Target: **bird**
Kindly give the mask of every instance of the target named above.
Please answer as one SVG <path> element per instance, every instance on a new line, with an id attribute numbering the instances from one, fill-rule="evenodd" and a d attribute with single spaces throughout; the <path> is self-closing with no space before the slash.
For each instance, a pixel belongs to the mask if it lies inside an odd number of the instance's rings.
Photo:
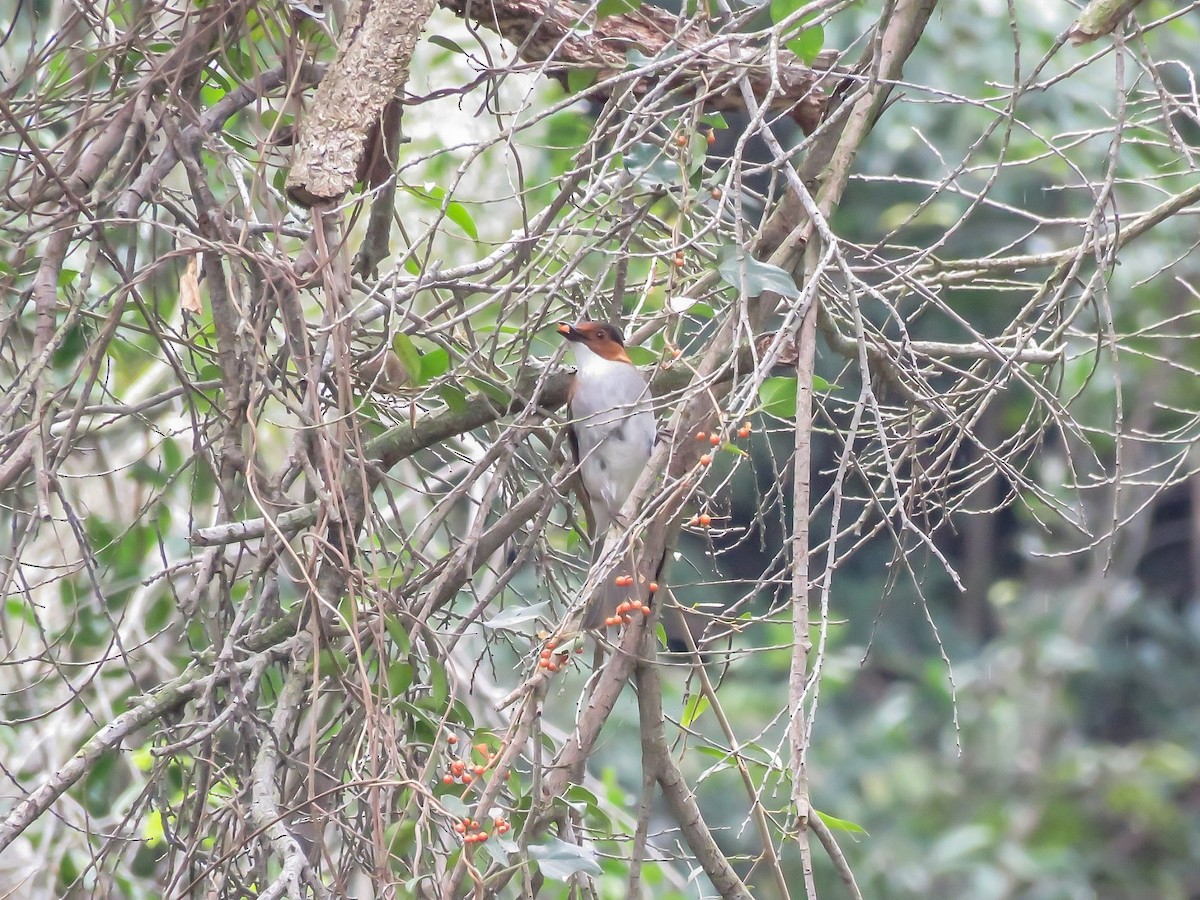
<path id="1" fill-rule="evenodd" d="M 649 406 L 650 394 L 647 382 L 627 355 L 621 330 L 613 324 L 584 320 L 576 324 L 560 323 L 557 328 L 572 348 L 577 368 L 568 391 L 569 440 L 582 485 L 581 493 L 592 528 L 592 565 L 605 555 L 606 536 L 613 524 L 620 524 L 620 512 L 650 458 L 656 435 L 656 422 Z M 631 556 L 610 574 L 589 600 L 581 622 L 582 629 L 598 628 L 614 612 L 624 593 L 615 585 L 615 575 L 632 573 L 633 561 Z"/>

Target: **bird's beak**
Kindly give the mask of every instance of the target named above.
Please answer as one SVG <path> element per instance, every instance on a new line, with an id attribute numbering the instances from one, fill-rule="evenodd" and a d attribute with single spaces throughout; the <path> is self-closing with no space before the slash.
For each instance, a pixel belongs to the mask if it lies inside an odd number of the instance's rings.
<path id="1" fill-rule="evenodd" d="M 575 334 L 575 330 L 574 327 L 567 323 L 559 323 L 556 330 L 562 335 L 569 338 Z"/>

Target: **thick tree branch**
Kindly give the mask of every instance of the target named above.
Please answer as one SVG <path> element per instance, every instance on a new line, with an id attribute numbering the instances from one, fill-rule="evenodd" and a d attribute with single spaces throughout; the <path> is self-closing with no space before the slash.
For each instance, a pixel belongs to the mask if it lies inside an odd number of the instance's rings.
<path id="1" fill-rule="evenodd" d="M 701 17 L 681 20 L 676 14 L 647 3 L 629 13 L 596 19 L 588 11 L 589 5 L 565 0 L 440 0 L 441 6 L 505 37 L 518 48 L 519 56 L 526 62 L 542 64 L 545 72 L 566 84 L 569 71 L 595 71 L 593 96 L 604 97 L 630 86 L 635 96 L 679 87 L 697 95 L 702 84 L 705 107 L 711 110 L 745 112 L 737 87 L 739 79 L 747 77 L 757 98 L 769 103 L 771 112 L 790 115 L 807 134 L 821 121 L 828 98 L 823 85 L 834 55 L 822 54 L 816 68 L 808 68 L 790 51 L 780 51 L 777 66 L 766 62 L 760 36 L 727 34 L 714 38 Z M 637 69 L 629 64 L 627 55 L 631 50 L 653 59 L 665 51 L 660 61 Z"/>
<path id="2" fill-rule="evenodd" d="M 321 201 L 334 201 L 350 190 L 361 175 L 361 164 L 371 131 L 377 126 L 386 104 L 404 87 L 408 77 L 408 67 L 419 36 L 435 6 L 435 0 L 356 0 L 349 12 L 341 50 L 316 91 L 311 109 L 301 123 L 299 141 L 287 184 L 288 195 L 296 202 L 309 206 Z"/>

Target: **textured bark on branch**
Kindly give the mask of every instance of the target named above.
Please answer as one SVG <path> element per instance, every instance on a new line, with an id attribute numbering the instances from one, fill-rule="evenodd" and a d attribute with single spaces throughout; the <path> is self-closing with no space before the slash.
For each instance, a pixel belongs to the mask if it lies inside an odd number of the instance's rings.
<path id="1" fill-rule="evenodd" d="M 721 111 L 745 111 L 736 86 L 746 76 L 756 97 L 776 113 L 790 115 L 807 134 L 822 120 L 828 97 L 823 84 L 835 54 L 821 54 L 815 67 L 807 67 L 792 52 L 780 49 L 776 65 L 769 64 L 758 39 L 735 34 L 714 38 L 700 19 L 684 20 L 666 10 L 646 5 L 628 13 L 596 19 L 586 4 L 557 0 L 440 0 L 440 6 L 499 34 L 515 45 L 522 61 L 541 64 L 544 72 L 565 84 L 570 71 L 590 70 L 596 72 L 594 96 L 604 97 L 623 86 L 620 76 L 632 68 L 626 57 L 632 49 L 649 58 L 668 50 L 672 55 L 650 74 L 639 76 L 632 89 L 635 94 L 645 94 L 652 88 L 680 87 L 692 93 L 704 92 L 706 109 Z M 588 29 L 576 27 L 586 21 Z M 614 78 L 611 87 L 603 83 Z"/>
<path id="2" fill-rule="evenodd" d="M 1112 33 L 1124 18 L 1131 14 L 1135 8 L 1141 4 L 1142 0 L 1093 0 L 1077 18 L 1066 34 L 1076 46 L 1092 42 L 1104 35 Z"/>
<path id="3" fill-rule="evenodd" d="M 411 57 L 424 26 L 435 5 L 435 0 L 375 0 L 357 0 L 350 10 L 339 53 L 315 93 L 312 107 L 302 122 L 295 159 L 287 181 L 288 194 L 294 201 L 309 206 L 322 201 L 333 201 L 346 194 L 360 177 L 360 168 L 371 133 L 376 128 L 384 108 L 407 81 Z"/>

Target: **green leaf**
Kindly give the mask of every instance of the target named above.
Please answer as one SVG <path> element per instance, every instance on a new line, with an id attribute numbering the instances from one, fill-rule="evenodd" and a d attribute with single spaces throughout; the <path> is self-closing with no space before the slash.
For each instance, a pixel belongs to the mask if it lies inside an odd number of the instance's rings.
<path id="1" fill-rule="evenodd" d="M 805 23 L 812 20 L 818 14 L 814 12 L 800 18 L 788 26 L 784 34 L 786 47 L 807 64 L 811 64 L 823 48 L 824 40 L 824 29 L 819 25 L 806 27 Z M 806 0 L 772 0 L 770 7 L 771 19 L 777 26 L 806 4 Z"/>
<path id="2" fill-rule="evenodd" d="M 668 158 L 663 149 L 651 143 L 644 142 L 633 145 L 623 156 L 623 164 L 627 171 L 643 186 L 653 188 L 665 185 L 673 185 L 680 180 L 680 165 L 673 159 Z"/>
<path id="3" fill-rule="evenodd" d="M 599 0 L 596 9 L 596 17 L 599 19 L 615 15 L 623 15 L 636 10 L 642 5 L 640 0 Z"/>
<path id="4" fill-rule="evenodd" d="M 403 695 L 411 684 L 413 679 L 413 671 L 412 666 L 406 663 L 397 662 L 388 667 L 387 674 L 389 697 L 399 697 Z"/>
<path id="5" fill-rule="evenodd" d="M 812 26 L 804 30 L 798 37 L 785 42 L 785 46 L 806 64 L 811 65 L 823 49 L 824 41 L 824 29 L 820 26 Z"/>
<path id="6" fill-rule="evenodd" d="M 598 70 L 590 68 L 576 68 L 568 71 L 567 76 L 567 86 L 569 94 L 577 94 L 584 91 L 595 83 L 598 74 Z"/>
<path id="7" fill-rule="evenodd" d="M 464 49 L 456 42 L 449 38 L 439 35 L 434 35 L 428 38 L 429 42 L 446 50 L 464 55 L 468 55 Z"/>
<path id="8" fill-rule="evenodd" d="M 473 219 L 464 206 L 457 202 L 452 201 L 447 205 L 446 212 L 447 217 L 456 224 L 473 240 L 478 240 L 478 232 L 477 227 Z"/>
<path id="9" fill-rule="evenodd" d="M 385 627 L 390 637 L 401 654 L 408 654 L 411 649 L 411 644 L 408 632 L 404 625 L 396 616 L 385 616 Z"/>
<path id="10" fill-rule="evenodd" d="M 543 875 L 548 878 L 566 881 L 573 875 L 580 872 L 593 876 L 600 875 L 602 870 L 592 853 L 586 849 L 559 839 L 554 839 L 545 845 L 530 845 L 528 849 L 531 857 L 536 860 Z"/>
<path id="11" fill-rule="evenodd" d="M 478 240 L 478 231 L 475 222 L 463 204 L 453 200 L 447 201 L 447 193 L 443 188 L 431 182 L 424 182 L 420 188 L 402 184 L 403 189 L 412 196 L 427 205 L 441 210 L 444 205 L 446 217 L 456 224 L 473 240 Z"/>
<path id="12" fill-rule="evenodd" d="M 840 819 L 826 814 L 818 810 L 814 810 L 822 821 L 830 828 L 852 833 L 867 835 L 868 833 L 865 829 L 855 823 Z"/>
<path id="13" fill-rule="evenodd" d="M 405 370 L 410 384 L 419 384 L 422 366 L 421 357 L 411 339 L 403 333 L 396 333 L 393 342 L 393 349 Z"/>
<path id="14" fill-rule="evenodd" d="M 723 130 L 727 129 L 728 125 L 722 114 L 718 112 L 713 112 L 701 116 L 700 121 L 715 128 Z"/>
<path id="15" fill-rule="evenodd" d="M 638 366 L 643 366 L 652 364 L 658 359 L 658 355 L 652 351 L 644 347 L 628 347 L 627 353 L 634 364 Z"/>
<path id="16" fill-rule="evenodd" d="M 718 257 L 718 272 L 725 283 L 740 291 L 743 285 L 743 279 L 747 297 L 754 298 L 767 291 L 771 291 L 784 297 L 795 299 L 800 296 L 800 291 L 791 274 L 776 266 L 758 261 L 748 254 L 733 247 L 726 246 L 722 249 Z"/>
<path id="17" fill-rule="evenodd" d="M 438 347 L 420 357 L 420 383 L 425 384 L 447 372 L 450 366 L 449 354 L 446 349 Z"/>
<path id="18" fill-rule="evenodd" d="M 686 728 L 691 726 L 709 707 L 709 702 L 707 697 L 702 694 L 693 694 L 689 699 L 685 706 L 681 720 L 681 725 Z"/>
<path id="19" fill-rule="evenodd" d="M 438 391 L 440 395 L 450 411 L 457 414 L 463 412 L 467 407 L 466 395 L 462 391 L 455 387 L 448 385 L 444 385 Z"/>
<path id="20" fill-rule="evenodd" d="M 759 389 L 759 398 L 762 404 L 762 411 L 774 417 L 790 421 L 795 417 L 797 389 L 797 379 L 793 377 L 771 377 L 764 380 Z"/>

